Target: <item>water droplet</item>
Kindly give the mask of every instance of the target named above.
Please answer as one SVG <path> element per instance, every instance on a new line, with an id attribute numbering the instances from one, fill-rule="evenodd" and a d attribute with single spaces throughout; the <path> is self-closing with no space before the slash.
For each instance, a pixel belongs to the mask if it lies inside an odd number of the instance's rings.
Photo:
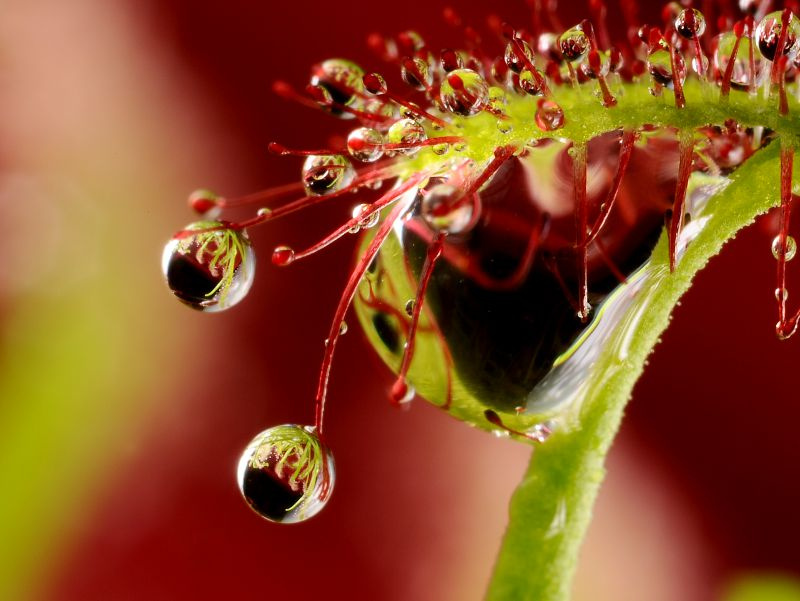
<path id="1" fill-rule="evenodd" d="M 509 69 L 513 72 L 519 74 L 527 66 L 527 62 L 523 60 L 518 56 L 519 46 L 521 46 L 523 54 L 528 60 L 528 62 L 533 63 L 535 57 L 533 51 L 528 43 L 522 40 L 517 40 L 518 45 L 511 41 L 507 44 L 504 55 L 504 60 Z"/>
<path id="2" fill-rule="evenodd" d="M 759 23 L 755 30 L 754 39 L 760 52 L 767 60 L 774 61 L 782 29 L 782 11 L 775 11 L 765 16 Z M 793 13 L 790 13 L 786 38 L 783 53 L 791 59 L 800 51 L 800 23 Z"/>
<path id="3" fill-rule="evenodd" d="M 262 207 L 257 210 L 256 214 L 260 217 L 265 217 L 271 214 L 272 213 L 272 209 L 266 207 Z"/>
<path id="4" fill-rule="evenodd" d="M 539 100 L 535 117 L 537 125 L 542 131 L 552 131 L 561 128 L 564 124 L 565 117 L 563 109 L 556 102 L 543 98 Z"/>
<path id="5" fill-rule="evenodd" d="M 420 58 L 416 58 L 404 60 L 401 67 L 401 76 L 404 82 L 411 87 L 420 91 L 425 90 L 432 82 L 432 77 L 428 63 Z"/>
<path id="6" fill-rule="evenodd" d="M 404 309 L 406 313 L 409 317 L 412 317 L 413 315 L 415 303 L 414 299 L 409 299 L 406 303 Z"/>
<path id="7" fill-rule="evenodd" d="M 463 60 L 461 55 L 453 49 L 444 49 L 441 53 L 440 63 L 446 74 L 463 68 Z"/>
<path id="8" fill-rule="evenodd" d="M 540 73 L 535 73 L 525 67 L 519 75 L 519 84 L 523 91 L 530 95 L 537 96 L 542 95 L 544 90 L 542 83 L 543 79 Z"/>
<path id="9" fill-rule="evenodd" d="M 445 182 L 435 184 L 427 190 L 421 190 L 421 215 L 428 225 L 436 231 L 441 231 L 450 234 L 460 234 L 466 232 L 473 222 L 474 206 L 472 200 L 465 197 L 462 188 Z"/>
<path id="10" fill-rule="evenodd" d="M 464 116 L 470 116 L 479 112 L 488 98 L 488 83 L 476 72 L 469 69 L 458 69 L 449 73 L 442 82 L 440 90 L 440 98 L 444 107 L 450 112 Z"/>
<path id="11" fill-rule="evenodd" d="M 306 520 L 317 514 L 327 502 L 333 490 L 335 479 L 335 467 L 332 453 L 316 434 L 313 428 L 289 424 L 270 428 L 257 435 L 249 444 L 240 459 L 237 472 L 239 488 L 247 504 L 258 514 L 269 521 L 281 523 L 294 523 Z"/>
<path id="12" fill-rule="evenodd" d="M 559 38 L 558 42 L 561 53 L 565 60 L 572 62 L 580 61 L 590 49 L 590 42 L 588 37 L 583 30 L 579 26 L 575 26 L 564 32 Z"/>
<path id="13" fill-rule="evenodd" d="M 784 287 L 785 288 L 776 288 L 774 292 L 775 293 L 775 297 L 778 302 L 787 301 L 789 294 L 788 289 Z"/>
<path id="14" fill-rule="evenodd" d="M 375 226 L 379 222 L 380 216 L 380 211 L 375 211 L 360 220 L 355 233 L 361 229 L 368 229 Z M 352 218 L 359 218 L 363 215 L 367 214 L 372 208 L 372 205 L 366 203 L 362 203 L 355 206 L 352 211 Z"/>
<path id="15" fill-rule="evenodd" d="M 236 305 L 248 294 L 254 279 L 255 255 L 246 232 L 224 227 L 221 222 L 203 221 L 188 225 L 184 231 L 199 230 L 195 233 L 171 239 L 165 246 L 162 257 L 162 271 L 169 287 L 178 299 L 194 309 L 206 312 L 217 312 Z M 209 232 L 209 228 L 221 228 Z"/>
<path id="16" fill-rule="evenodd" d="M 383 156 L 384 152 L 382 146 L 384 142 L 383 134 L 374 129 L 366 127 L 362 127 L 354 130 L 348 135 L 347 142 L 347 147 L 350 154 L 353 158 L 362 162 L 369 163 L 379 160 Z"/>
<path id="17" fill-rule="evenodd" d="M 339 329 L 339 334 L 342 335 L 346 334 L 348 331 L 348 324 L 344 321 L 343 320 L 340 324 Z"/>
<path id="18" fill-rule="evenodd" d="M 372 73 L 364 75 L 363 80 L 364 87 L 369 94 L 380 95 L 384 94 L 388 91 L 388 87 L 384 78 L 379 73 Z"/>
<path id="19" fill-rule="evenodd" d="M 743 36 L 740 41 L 731 76 L 731 86 L 737 89 L 745 89 L 751 84 L 751 75 L 749 66 L 750 40 L 748 36 Z M 713 44 L 714 48 L 713 56 L 714 66 L 722 76 L 726 73 L 737 37 L 733 32 L 727 32 L 716 37 Z M 754 54 L 756 75 L 760 70 L 761 60 L 760 54 Z"/>
<path id="20" fill-rule="evenodd" d="M 434 154 L 441 156 L 447 153 L 449 149 L 449 144 L 444 143 L 442 144 L 438 144 L 431 146 L 431 149 Z"/>
<path id="21" fill-rule="evenodd" d="M 701 37 L 705 31 L 706 23 L 704 16 L 699 10 L 692 8 L 685 8 L 678 15 L 674 22 L 674 26 L 677 32 L 683 37 L 687 39 L 692 39 L 696 36 Z"/>
<path id="22" fill-rule="evenodd" d="M 391 144 L 414 144 L 427 141 L 427 135 L 422 125 L 415 120 L 406 118 L 395 122 L 389 129 L 387 133 L 387 141 Z M 419 148 L 412 147 L 405 149 L 395 150 L 390 154 L 405 154 L 411 156 L 418 152 Z"/>
<path id="23" fill-rule="evenodd" d="M 390 398 L 393 403 L 407 405 L 414 399 L 416 392 L 414 387 L 410 385 L 403 379 L 397 379 L 394 383 L 390 391 Z"/>
<path id="24" fill-rule="evenodd" d="M 219 202 L 222 198 L 212 191 L 205 189 L 199 189 L 192 192 L 188 198 L 188 202 L 193 211 L 208 220 L 216 219 L 222 213 L 222 208 Z"/>
<path id="25" fill-rule="evenodd" d="M 667 48 L 662 46 L 652 51 L 648 54 L 647 65 L 649 71 L 654 81 L 659 84 L 667 88 L 672 89 L 674 84 L 673 77 L 671 53 Z M 677 76 L 682 83 L 685 79 L 686 75 L 685 63 L 680 53 L 675 53 L 675 60 L 677 71 Z"/>
<path id="26" fill-rule="evenodd" d="M 362 79 L 364 75 L 362 68 L 352 61 L 337 58 L 326 60 L 316 65 L 312 69 L 311 85 L 320 87 L 325 90 L 332 100 L 338 104 L 347 105 L 354 103 L 364 89 Z M 344 118 L 352 118 L 351 114 L 332 111 Z"/>
<path id="27" fill-rule="evenodd" d="M 550 420 L 536 424 L 525 433 L 539 443 L 544 443 L 552 434 L 556 427 L 557 423 L 555 420 Z"/>
<path id="28" fill-rule="evenodd" d="M 302 181 L 307 194 L 319 196 L 336 192 L 349 185 L 355 177 L 355 171 L 347 158 L 341 155 L 311 155 L 306 158 L 302 170 Z"/>
<path id="29" fill-rule="evenodd" d="M 292 263 L 295 259 L 295 251 L 291 247 L 285 246 L 279 246 L 274 249 L 272 256 L 272 263 L 277 266 L 286 266 Z"/>
<path id="30" fill-rule="evenodd" d="M 791 261 L 796 256 L 797 250 L 797 242 L 792 236 L 786 235 L 786 245 L 784 250 L 781 243 L 781 236 L 777 236 L 773 239 L 771 247 L 773 255 L 777 261 L 785 254 L 785 261 Z"/>

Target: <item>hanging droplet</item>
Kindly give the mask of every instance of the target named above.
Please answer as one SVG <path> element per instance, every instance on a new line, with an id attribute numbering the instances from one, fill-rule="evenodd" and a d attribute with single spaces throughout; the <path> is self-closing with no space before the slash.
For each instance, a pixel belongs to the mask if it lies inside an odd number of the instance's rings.
<path id="1" fill-rule="evenodd" d="M 771 247 L 774 258 L 778 260 L 784 255 L 786 261 L 791 261 L 796 256 L 797 250 L 797 242 L 792 236 L 788 235 L 786 237 L 785 251 L 781 243 L 781 236 L 777 236 L 773 239 Z"/>
<path id="2" fill-rule="evenodd" d="M 199 189 L 192 192 L 188 198 L 188 202 L 192 210 L 207 220 L 214 220 L 222 213 L 222 207 L 220 203 L 221 197 L 212 191 L 205 189 Z"/>
<path id="3" fill-rule="evenodd" d="M 353 158 L 362 162 L 369 163 L 379 160 L 384 154 L 383 148 L 384 138 L 382 134 L 374 129 L 366 127 L 362 127 L 354 130 L 348 135 L 347 142 L 347 147 L 350 154 Z"/>
<path id="4" fill-rule="evenodd" d="M 406 118 L 395 122 L 389 129 L 386 136 L 389 144 L 404 144 L 413 145 L 427 140 L 427 135 L 423 126 L 413 119 Z M 410 156 L 416 154 L 420 149 L 416 147 L 410 147 L 391 151 L 391 154 L 404 154 Z"/>
<path id="5" fill-rule="evenodd" d="M 326 504 L 334 487 L 335 477 L 334 461 L 331 452 L 316 434 L 314 428 L 289 424 L 270 428 L 257 435 L 248 446 L 240 459 L 237 472 L 239 488 L 247 504 L 258 514 L 269 521 L 281 523 L 294 523 L 306 520 L 317 514 Z"/>
<path id="6" fill-rule="evenodd" d="M 533 51 L 528 43 L 522 40 L 516 40 L 517 43 L 511 41 L 507 44 L 504 55 L 504 60 L 509 69 L 513 72 L 518 74 L 526 67 L 528 62 L 533 63 L 534 59 L 534 55 Z M 522 52 L 527 59 L 527 62 L 518 55 L 519 47 L 521 47 Z"/>
<path id="7" fill-rule="evenodd" d="M 444 107 L 450 112 L 464 116 L 470 116 L 479 112 L 488 99 L 488 83 L 476 72 L 469 69 L 458 69 L 449 73 L 442 82 L 440 90 L 440 98 Z"/>
<path id="8" fill-rule="evenodd" d="M 342 105 L 349 105 L 355 102 L 364 89 L 362 79 L 364 73 L 360 66 L 351 61 L 343 59 L 329 59 L 312 67 L 311 85 L 321 87 L 329 94 L 332 101 Z M 347 113 L 334 112 L 344 118 L 352 118 L 353 116 Z"/>
<path id="9" fill-rule="evenodd" d="M 225 227 L 221 222 L 203 221 L 187 225 L 183 234 L 173 238 L 166 244 L 162 257 L 162 270 L 168 286 L 178 299 L 194 309 L 206 312 L 217 312 L 238 304 L 248 294 L 254 279 L 255 255 L 246 232 Z M 187 233 L 196 229 L 198 233 Z"/>
<path id="10" fill-rule="evenodd" d="M 556 102 L 543 98 L 539 100 L 535 117 L 537 125 L 542 131 L 553 131 L 563 127 L 565 119 L 564 111 Z"/>
<path id="11" fill-rule="evenodd" d="M 339 329 L 339 334 L 341 335 L 345 335 L 348 331 L 348 324 L 344 321 L 343 320 L 340 324 Z"/>
<path id="12" fill-rule="evenodd" d="M 525 68 L 519 75 L 519 87 L 529 95 L 538 96 L 542 95 L 544 91 L 542 75 L 538 73 L 534 73 L 529 69 Z"/>
<path id="13" fill-rule="evenodd" d="M 428 63 L 420 58 L 416 57 L 403 60 L 401 67 L 401 76 L 404 82 L 411 87 L 420 91 L 425 90 L 432 82 L 432 77 Z"/>
<path id="14" fill-rule="evenodd" d="M 754 76 L 750 71 L 749 63 L 750 47 L 750 40 L 748 36 L 742 36 L 740 40 L 731 76 L 731 86 L 735 89 L 747 89 L 750 85 Z M 713 59 L 715 67 L 722 77 L 725 74 L 737 39 L 736 33 L 728 32 L 715 37 Z M 755 68 L 755 74 L 759 73 L 762 60 L 760 54 L 754 54 Z"/>
<path id="15" fill-rule="evenodd" d="M 414 299 L 409 299 L 406 303 L 404 309 L 406 313 L 409 317 L 412 317 L 414 311 L 415 303 Z"/>
<path id="16" fill-rule="evenodd" d="M 416 394 L 415 388 L 409 384 L 403 379 L 397 379 L 394 383 L 390 391 L 390 400 L 395 404 L 407 405 L 413 400 Z"/>
<path id="17" fill-rule="evenodd" d="M 564 59 L 571 62 L 575 62 L 581 60 L 590 49 L 590 42 L 588 36 L 579 26 L 575 26 L 564 32 L 558 39 L 559 48 Z"/>
<path id="18" fill-rule="evenodd" d="M 302 170 L 302 181 L 307 194 L 319 196 L 336 192 L 349 185 L 355 177 L 355 171 L 347 158 L 341 155 L 311 155 L 306 158 Z"/>
<path id="19" fill-rule="evenodd" d="M 444 49 L 441 53 L 440 63 L 444 72 L 449 73 L 463 68 L 463 60 L 461 55 L 453 49 Z"/>
<path id="20" fill-rule="evenodd" d="M 783 27 L 782 22 L 782 11 L 775 11 L 765 16 L 759 23 L 755 30 L 754 37 L 760 52 L 767 60 L 774 61 Z M 793 13 L 790 13 L 784 47 L 782 53 L 792 59 L 800 49 L 800 23 Z"/>
<path id="21" fill-rule="evenodd" d="M 430 227 L 437 231 L 445 232 L 449 234 L 460 234 L 466 232 L 473 221 L 474 207 L 472 200 L 465 197 L 461 188 L 445 182 L 436 184 L 426 190 L 421 190 L 421 213 L 423 218 Z"/>
<path id="22" fill-rule="evenodd" d="M 705 31 L 706 25 L 705 17 L 699 10 L 692 8 L 685 8 L 679 13 L 674 22 L 674 26 L 677 32 L 683 37 L 687 39 L 691 39 L 702 36 Z"/>

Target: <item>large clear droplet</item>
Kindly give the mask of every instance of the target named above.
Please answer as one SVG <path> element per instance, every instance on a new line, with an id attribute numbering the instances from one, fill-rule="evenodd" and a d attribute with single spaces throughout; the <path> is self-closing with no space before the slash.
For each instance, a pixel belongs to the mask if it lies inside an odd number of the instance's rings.
<path id="1" fill-rule="evenodd" d="M 442 82 L 440 90 L 440 98 L 445 108 L 452 113 L 464 116 L 470 116 L 479 112 L 488 98 L 489 86 L 482 76 L 470 69 L 456 69 L 449 73 Z"/>
<path id="2" fill-rule="evenodd" d="M 681 11 L 674 21 L 674 25 L 677 32 L 683 37 L 689 39 L 703 35 L 706 27 L 705 17 L 699 10 L 691 8 L 686 8 Z"/>
<path id="3" fill-rule="evenodd" d="M 348 135 L 347 142 L 347 147 L 350 154 L 353 158 L 362 162 L 369 163 L 379 160 L 384 154 L 383 147 L 384 139 L 382 134 L 373 128 L 362 127 L 354 130 Z"/>
<path id="4" fill-rule="evenodd" d="M 349 105 L 355 102 L 363 92 L 364 88 L 362 79 L 364 75 L 363 69 L 355 63 L 348 60 L 335 58 L 326 60 L 316 65 L 312 69 L 311 85 L 320 86 L 328 93 L 333 101 L 342 105 Z M 350 113 L 336 113 L 343 118 L 353 118 Z"/>
<path id="5" fill-rule="evenodd" d="M 751 45 L 749 37 L 743 36 L 740 40 L 731 76 L 731 86 L 735 89 L 747 89 L 760 70 L 762 59 L 759 53 L 754 53 L 754 74 L 750 72 L 749 59 Z M 716 37 L 713 42 L 714 50 L 713 57 L 714 65 L 722 78 L 728 67 L 737 38 L 736 34 L 732 32 L 727 32 Z"/>
<path id="6" fill-rule="evenodd" d="M 306 158 L 302 170 L 302 181 L 307 194 L 319 196 L 334 193 L 349 185 L 354 179 L 356 174 L 349 160 L 341 155 L 311 155 Z"/>
<path id="7" fill-rule="evenodd" d="M 782 20 L 782 11 L 776 11 L 767 15 L 761 20 L 756 28 L 754 35 L 758 49 L 765 58 L 771 61 L 775 60 L 783 27 Z M 792 59 L 800 49 L 800 23 L 793 13 L 790 13 L 787 32 L 782 53 Z"/>
<path id="8" fill-rule="evenodd" d="M 202 221 L 185 226 L 184 234 L 172 239 L 166 244 L 162 256 L 162 270 L 168 286 L 178 299 L 192 308 L 206 312 L 216 312 L 232 307 L 241 301 L 248 293 L 254 280 L 255 268 L 255 255 L 246 232 L 226 227 L 220 222 Z"/>
<path id="9" fill-rule="evenodd" d="M 249 444 L 240 459 L 237 472 L 239 488 L 247 504 L 258 514 L 269 521 L 281 523 L 294 523 L 306 520 L 314 516 L 324 507 L 332 492 L 335 480 L 335 467 L 332 453 L 316 434 L 314 428 L 290 424 L 272 427 L 258 434 Z"/>
<path id="10" fill-rule="evenodd" d="M 389 129 L 387 133 L 387 141 L 391 144 L 396 144 L 413 145 L 427 140 L 427 135 L 423 126 L 413 119 L 406 118 L 395 122 Z M 404 154 L 410 156 L 417 153 L 419 148 L 412 147 L 394 150 L 390 154 Z"/>
<path id="11" fill-rule="evenodd" d="M 421 215 L 431 228 L 438 232 L 444 232 L 450 234 L 460 234 L 466 232 L 473 221 L 474 211 L 474 205 L 471 199 L 465 197 L 463 191 L 457 186 L 445 182 L 435 184 L 427 189 L 421 190 Z"/>
<path id="12" fill-rule="evenodd" d="M 771 248 L 774 258 L 778 260 L 784 255 L 786 261 L 791 261 L 796 256 L 797 250 L 797 242 L 792 236 L 786 235 L 785 251 L 781 243 L 781 236 L 776 236 L 773 240 Z"/>
<path id="13" fill-rule="evenodd" d="M 590 48 L 590 42 L 588 37 L 584 31 L 578 26 L 571 28 L 563 33 L 558 39 L 559 48 L 564 59 L 571 62 L 575 62 L 580 60 L 586 55 Z"/>
<path id="14" fill-rule="evenodd" d="M 665 48 L 658 48 L 648 54 L 647 63 L 648 69 L 654 81 L 659 84 L 667 88 L 672 89 L 674 85 L 671 52 Z M 686 74 L 685 63 L 680 53 L 675 53 L 675 65 L 677 72 L 677 76 L 681 83 L 685 80 Z"/>

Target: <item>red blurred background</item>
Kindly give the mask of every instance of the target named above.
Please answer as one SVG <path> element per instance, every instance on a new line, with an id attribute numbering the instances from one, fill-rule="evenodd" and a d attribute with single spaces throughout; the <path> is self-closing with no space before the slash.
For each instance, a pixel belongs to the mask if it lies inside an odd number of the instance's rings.
<path id="1" fill-rule="evenodd" d="M 113 458 L 93 475 L 92 495 L 67 517 L 75 523 L 48 555 L 25 595 L 49 600 L 290 598 L 295 599 L 468 600 L 481 598 L 505 522 L 508 498 L 526 466 L 527 449 L 467 428 L 418 400 L 408 412 L 392 410 L 385 398 L 391 378 L 354 327 L 344 339 L 334 367 L 327 431 L 337 460 L 337 490 L 323 513 L 306 524 L 284 527 L 261 522 L 241 502 L 232 474 L 239 452 L 256 432 L 271 424 L 309 421 L 322 342 L 354 249 L 346 243 L 284 271 L 262 260 L 274 245 L 286 242 L 301 247 L 318 237 L 346 206 L 318 210 L 251 233 L 261 262 L 255 288 L 238 309 L 219 316 L 187 314 L 158 283 L 158 248 L 137 247 L 139 266 L 154 281 L 147 313 L 124 315 L 136 329 L 170 321 L 173 328 L 154 338 L 167 355 L 135 428 L 117 424 L 119 436 L 98 451 Z M 800 534 L 797 423 L 800 412 L 794 370 L 800 359 L 800 340 L 779 343 L 774 336 L 774 262 L 769 251 L 770 234 L 756 226 L 742 233 L 696 280 L 635 389 L 579 571 L 575 599 L 713 599 L 740 572 L 768 570 L 800 575 Z M 178 164 L 167 194 L 148 197 L 146 215 L 153 237 L 164 239 L 192 218 L 173 189 L 207 186 L 230 195 L 294 180 L 300 165 L 266 154 L 271 140 L 315 148 L 348 126 L 274 97 L 270 85 L 278 77 L 302 86 L 312 63 L 333 56 L 352 58 L 369 70 L 385 68 L 366 48 L 365 37 L 373 31 L 389 34 L 413 27 L 434 47 L 458 46 L 460 37 L 440 17 L 444 1 L 416 0 L 380 5 L 362 0 L 345 3 L 157 0 L 102 5 L 99 1 L 81 0 L 69 10 L 49 11 L 48 3 L 16 3 L 22 25 L 53 19 L 54 36 L 32 35 L 85 57 L 110 52 L 101 67 L 67 83 L 92 89 L 93 78 L 112 78 L 119 95 L 138 87 L 155 90 L 143 115 L 152 113 L 169 160 Z M 528 23 L 523 1 L 497 0 L 491 7 L 457 6 L 465 20 L 483 29 L 489 9 L 513 23 Z M 561 12 L 567 24 L 583 11 L 574 7 Z M 130 248 L 130 235 L 122 231 L 116 243 Z M 126 152 L 126 138 L 110 147 Z M 12 164 L 19 151 L 5 150 Z"/>

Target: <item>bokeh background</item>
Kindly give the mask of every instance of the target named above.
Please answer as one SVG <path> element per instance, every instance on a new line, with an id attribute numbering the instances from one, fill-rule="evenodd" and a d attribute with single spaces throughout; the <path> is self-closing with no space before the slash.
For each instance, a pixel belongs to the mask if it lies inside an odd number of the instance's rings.
<path id="1" fill-rule="evenodd" d="M 467 601 L 481 599 L 505 523 L 507 500 L 526 467 L 527 449 L 467 428 L 418 400 L 409 411 L 394 411 L 385 399 L 391 379 L 354 327 L 344 339 L 334 367 L 328 430 L 338 467 L 337 491 L 323 513 L 308 523 L 284 528 L 259 521 L 240 501 L 232 473 L 239 452 L 254 434 L 270 424 L 311 421 L 314 386 L 325 332 L 354 249 L 345 242 L 291 269 L 277 270 L 262 259 L 254 289 L 238 309 L 221 315 L 199 315 L 176 303 L 163 285 L 159 271 L 160 249 L 171 233 L 193 219 L 183 201 L 188 191 L 203 185 L 233 195 L 296 179 L 298 162 L 269 156 L 265 147 L 271 139 L 311 148 L 347 131 L 346 125 L 276 98 L 269 88 L 278 77 L 301 87 L 313 62 L 334 56 L 353 57 L 369 69 L 385 68 L 366 50 L 366 34 L 416 29 L 435 47 L 458 46 L 460 35 L 443 24 L 441 0 L 406 0 L 402 3 L 224 0 L 6 0 L 0 25 L 0 294 L 0 600 L 338 599 Z M 800 448 L 798 444 L 800 339 L 780 344 L 774 337 L 774 267 L 766 225 L 745 231 L 704 271 L 682 303 L 639 385 L 609 463 L 610 471 L 583 554 L 575 591 L 576 601 L 800 599 L 792 579 L 800 575 Z M 280 242 L 304 246 L 348 209 L 343 205 L 292 218 L 252 233 L 261 258 Z M 465 19 L 482 29 L 489 10 L 522 25 L 528 18 L 523 0 L 497 0 L 489 7 L 457 6 Z M 767 579 L 774 594 L 748 592 L 750 584 L 731 585 L 750 576 Z M 580 8 L 564 11 L 567 23 Z"/>

